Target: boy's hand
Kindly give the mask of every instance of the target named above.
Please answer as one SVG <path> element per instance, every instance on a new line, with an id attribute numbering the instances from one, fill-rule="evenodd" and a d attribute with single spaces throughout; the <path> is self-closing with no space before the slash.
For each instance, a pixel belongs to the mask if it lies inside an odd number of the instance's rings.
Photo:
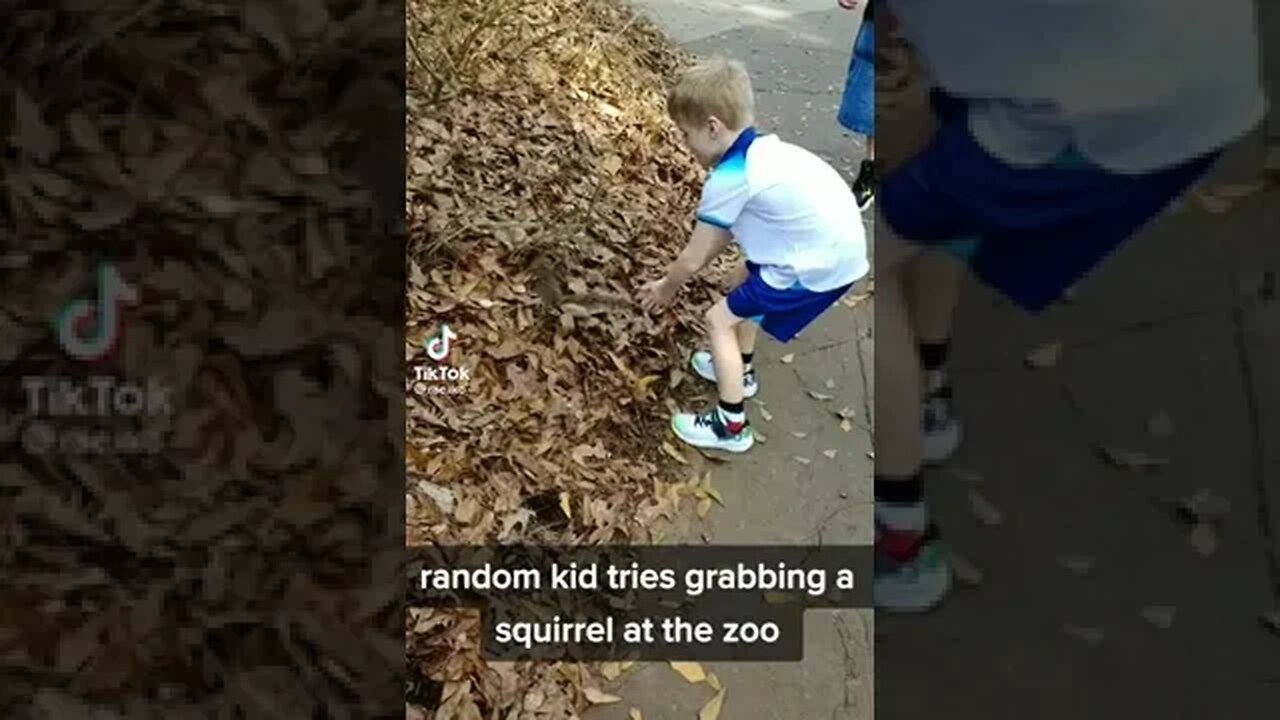
<path id="1" fill-rule="evenodd" d="M 639 292 L 639 298 L 643 309 L 647 312 L 661 309 L 668 305 L 675 297 L 679 288 L 670 282 L 666 277 L 644 285 Z"/>

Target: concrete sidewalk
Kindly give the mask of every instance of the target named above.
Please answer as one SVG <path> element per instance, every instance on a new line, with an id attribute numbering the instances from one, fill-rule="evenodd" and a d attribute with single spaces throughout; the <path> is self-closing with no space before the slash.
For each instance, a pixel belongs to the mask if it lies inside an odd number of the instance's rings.
<path id="1" fill-rule="evenodd" d="M 747 403 L 751 421 L 767 440 L 747 454 L 714 468 L 714 481 L 727 503 L 692 528 L 685 540 L 721 544 L 870 544 L 872 540 L 870 435 L 871 301 L 853 307 L 838 305 L 793 343 L 783 346 L 762 337 L 756 363 L 763 388 L 756 402 Z M 858 18 L 829 0 L 730 2 L 719 0 L 641 0 L 635 5 L 693 54 L 724 54 L 746 62 L 756 87 L 757 126 L 819 153 L 851 180 L 861 156 L 857 140 L 845 134 L 835 119 Z M 872 625 L 870 612 L 811 612 L 806 621 L 806 657 L 802 663 L 705 663 L 727 689 L 721 720 L 862 720 L 872 717 Z M 624 720 L 632 706 L 641 710 L 646 720 L 691 720 L 714 694 L 706 684 L 689 685 L 666 665 L 656 663 L 636 666 L 609 691 L 624 697 L 624 703 L 594 709 L 585 716 L 589 720 Z M 851 408 L 855 427 L 845 432 L 834 412 Z M 826 401 L 811 399 L 809 391 L 834 397 Z"/>
<path id="2" fill-rule="evenodd" d="M 1070 720 L 1113 717 L 1260 720 L 1280 716 L 1280 634 L 1266 629 L 1259 616 L 1280 608 L 1276 522 L 1280 515 L 1280 302 L 1277 298 L 1279 192 L 1273 186 L 1224 206 L 1189 198 L 1082 283 L 1073 302 L 1031 319 L 978 286 L 967 287 L 955 324 L 957 413 L 966 424 L 967 441 L 952 465 L 929 475 L 929 490 L 946 542 L 985 573 L 977 588 L 960 589 L 936 612 L 924 617 L 878 617 L 876 710 L 883 717 L 897 719 Z M 1228 504 L 1213 548 L 1171 509 L 1169 504 L 1208 491 Z M 1205 186 L 1248 184 L 1262 145 L 1255 138 L 1235 149 Z M 1147 472 L 1103 458 L 1103 446 L 1168 462 Z M 1031 350 L 1049 343 L 1061 343 L 1061 358 L 1051 367 L 1031 369 L 1023 361 Z M 974 506 L 974 490 L 1001 512 L 998 524 L 986 506 Z"/>

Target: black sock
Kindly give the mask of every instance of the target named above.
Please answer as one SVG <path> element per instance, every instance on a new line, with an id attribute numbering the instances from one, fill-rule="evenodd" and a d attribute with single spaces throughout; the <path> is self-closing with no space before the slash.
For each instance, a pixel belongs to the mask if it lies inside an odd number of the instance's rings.
<path id="1" fill-rule="evenodd" d="M 947 362 L 949 354 L 949 340 L 944 340 L 940 342 L 924 343 L 919 344 L 919 351 L 923 368 L 928 371 L 941 369 Z"/>
<path id="2" fill-rule="evenodd" d="M 726 413 L 741 414 L 745 412 L 744 402 L 732 403 L 723 400 L 719 400 L 719 405 Z"/>
<path id="3" fill-rule="evenodd" d="M 874 475 L 873 482 L 874 499 L 878 502 L 897 505 L 909 505 L 923 502 L 923 486 L 921 474 L 918 472 L 911 476 L 906 478 L 889 477 L 878 474 Z"/>
<path id="4" fill-rule="evenodd" d="M 741 353 L 741 356 L 744 367 L 748 367 L 752 364 L 754 353 L 752 352 L 750 353 Z"/>

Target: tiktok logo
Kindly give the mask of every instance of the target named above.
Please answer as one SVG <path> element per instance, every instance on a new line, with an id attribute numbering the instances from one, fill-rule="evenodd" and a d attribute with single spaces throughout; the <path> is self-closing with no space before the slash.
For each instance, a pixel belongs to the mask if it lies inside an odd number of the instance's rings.
<path id="1" fill-rule="evenodd" d="M 429 357 L 436 362 L 441 362 L 446 359 L 451 351 L 451 342 L 459 336 L 446 325 L 442 325 L 440 333 L 436 336 L 429 339 L 423 344 Z"/>
<path id="2" fill-rule="evenodd" d="M 79 299 L 68 303 L 59 314 L 55 326 L 59 343 L 70 356 L 83 361 L 99 360 L 110 354 L 119 340 L 122 329 L 121 306 L 136 304 L 138 298 L 137 291 L 123 280 L 113 265 L 102 265 L 98 271 L 97 295 L 95 300 Z"/>

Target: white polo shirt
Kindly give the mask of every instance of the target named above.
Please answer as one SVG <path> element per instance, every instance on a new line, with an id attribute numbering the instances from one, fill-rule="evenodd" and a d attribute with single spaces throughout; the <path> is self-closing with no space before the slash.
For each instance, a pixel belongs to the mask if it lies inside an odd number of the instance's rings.
<path id="1" fill-rule="evenodd" d="M 754 130 L 747 128 L 708 175 L 697 212 L 698 220 L 729 230 L 749 261 L 761 266 L 761 279 L 776 289 L 789 289 L 798 285 L 815 293 L 833 290 L 855 282 L 869 272 L 865 232 L 858 206 L 849 186 L 835 169 L 815 154 L 779 139 L 776 135 L 756 136 Z"/>
<path id="2" fill-rule="evenodd" d="M 1172 166 L 1225 146 L 1253 128 L 1265 115 L 1266 101 L 1260 84 L 1253 0 L 984 0 L 980 2 L 939 2 L 935 0 L 888 0 L 888 7 L 932 77 L 944 91 L 973 101 L 968 121 L 975 138 L 991 153 L 1012 164 L 1045 164 L 1071 145 L 1090 162 L 1116 172 L 1147 172 Z"/>

